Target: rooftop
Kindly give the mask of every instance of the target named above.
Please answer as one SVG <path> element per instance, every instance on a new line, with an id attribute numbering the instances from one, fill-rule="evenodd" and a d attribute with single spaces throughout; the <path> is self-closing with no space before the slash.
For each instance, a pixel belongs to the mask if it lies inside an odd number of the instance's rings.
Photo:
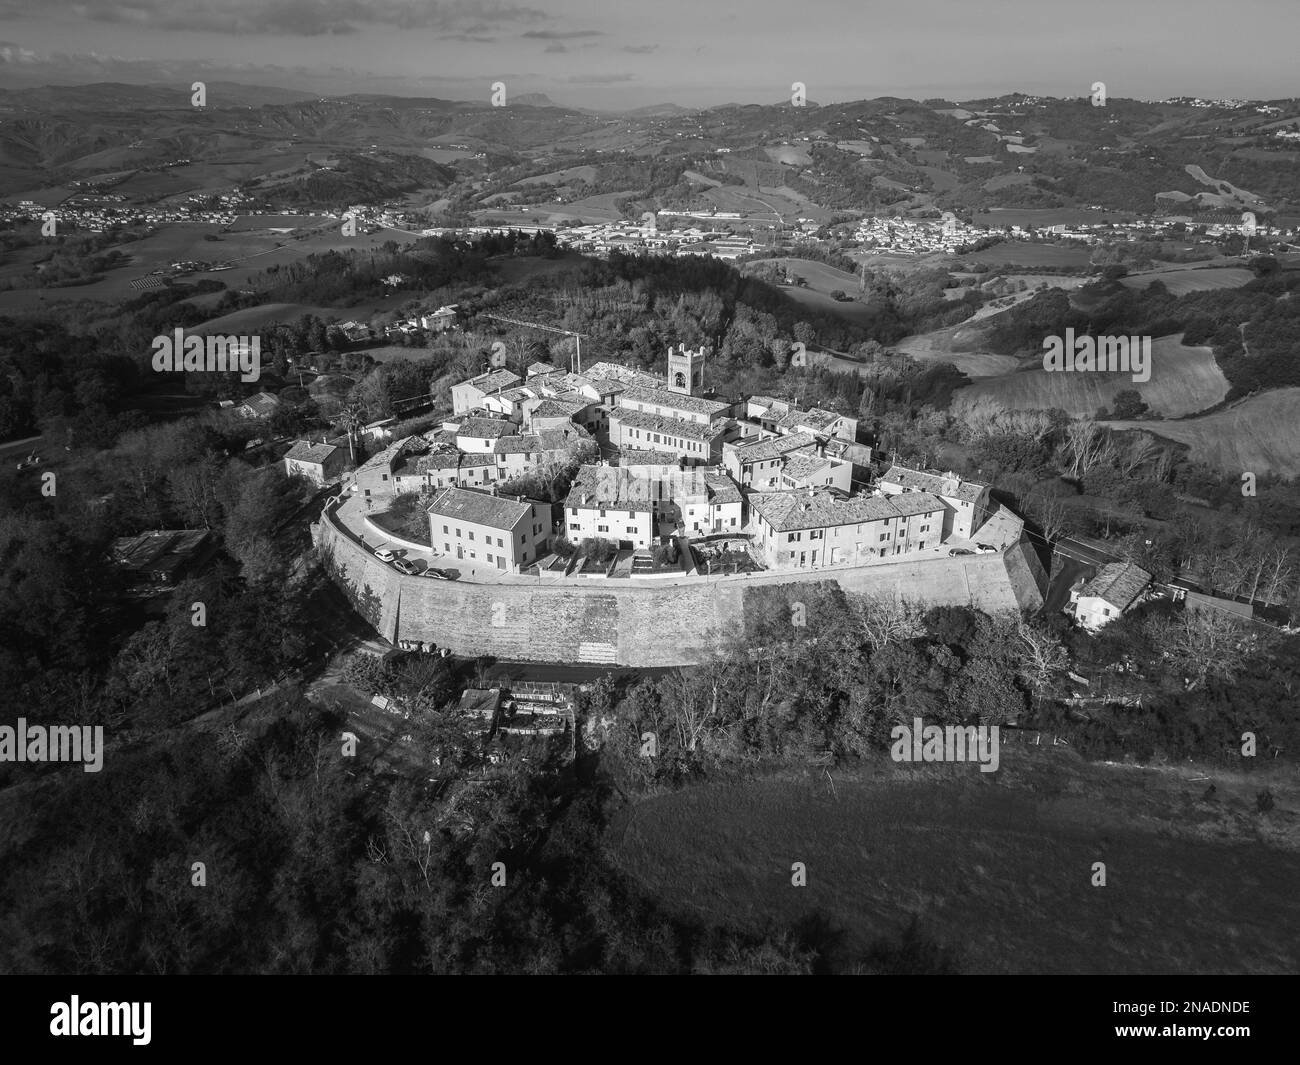
<path id="1" fill-rule="evenodd" d="M 493 450 L 496 455 L 511 454 L 530 454 L 538 452 L 542 449 L 540 437 L 535 435 L 513 435 L 501 437 L 495 441 Z"/>
<path id="2" fill-rule="evenodd" d="M 728 423 L 724 421 L 717 421 L 706 424 L 662 416 L 620 407 L 610 411 L 610 421 L 646 431 L 658 432 L 699 441 L 711 441 L 724 432 Z"/>
<path id="3" fill-rule="evenodd" d="M 732 405 L 726 402 L 679 394 L 660 388 L 630 387 L 622 393 L 619 399 L 620 406 L 626 403 L 646 403 L 696 414 L 715 415 L 728 409 Z"/>
<path id="4" fill-rule="evenodd" d="M 469 418 L 462 421 L 457 433 L 458 437 L 493 439 L 513 435 L 517 427 L 511 422 L 505 419 Z"/>
<path id="5" fill-rule="evenodd" d="M 1136 601 L 1151 582 L 1151 574 L 1131 563 L 1115 562 L 1101 566 L 1096 575 L 1079 590 L 1079 597 L 1098 597 L 1122 611 L 1127 609 Z"/>
<path id="6" fill-rule="evenodd" d="M 441 517 L 452 518 L 507 531 L 512 530 L 531 515 L 531 504 L 507 497 L 502 497 L 460 488 L 446 488 L 438 493 L 428 507 L 428 513 Z"/>
<path id="7" fill-rule="evenodd" d="M 565 503 L 566 507 L 610 507 L 627 510 L 652 511 L 656 502 L 701 503 L 708 500 L 708 487 L 703 470 L 699 468 L 683 470 L 675 464 L 608 467 L 604 466 L 583 466 L 575 478 Z"/>
<path id="8" fill-rule="evenodd" d="M 797 433 L 743 444 L 727 445 L 734 448 L 736 456 L 741 463 L 748 463 L 776 459 L 790 452 L 816 443 L 815 437 L 809 433 Z"/>
<path id="9" fill-rule="evenodd" d="M 466 384 L 472 385 L 480 391 L 486 393 L 491 393 L 517 385 L 521 383 L 520 378 L 513 372 L 503 368 L 496 368 L 470 379 Z"/>
<path id="10" fill-rule="evenodd" d="M 300 440 L 295 443 L 284 456 L 285 460 L 290 460 L 316 464 L 323 464 L 339 449 L 335 446 L 325 443 L 315 443 Z"/>
<path id="11" fill-rule="evenodd" d="M 767 522 L 777 532 L 858 524 L 944 511 L 942 500 L 925 493 L 911 492 L 893 496 L 859 496 L 844 498 L 839 494 L 821 490 L 800 489 L 795 491 L 753 494 L 749 499 L 750 508 Z"/>
<path id="12" fill-rule="evenodd" d="M 897 484 L 907 491 L 925 492 L 973 503 L 979 499 L 986 486 L 975 482 L 968 482 L 953 473 L 942 474 L 920 471 L 894 464 L 880 479 L 880 483 Z"/>

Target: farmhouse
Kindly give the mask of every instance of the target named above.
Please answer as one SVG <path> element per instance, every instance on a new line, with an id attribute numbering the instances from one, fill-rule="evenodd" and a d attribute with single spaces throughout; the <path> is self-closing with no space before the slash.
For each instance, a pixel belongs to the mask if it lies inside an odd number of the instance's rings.
<path id="1" fill-rule="evenodd" d="M 749 497 L 752 532 L 769 568 L 807 567 L 822 564 L 859 564 L 868 560 L 936 547 L 942 540 L 944 503 L 935 496 L 919 492 L 896 496 L 860 496 L 848 498 L 829 490 L 807 489 L 798 491 L 755 494 Z"/>
<path id="2" fill-rule="evenodd" d="M 445 555 L 482 564 L 502 571 L 518 573 L 522 567 L 534 562 L 547 545 L 550 520 L 550 504 L 521 497 L 502 497 L 462 488 L 448 488 L 440 491 L 427 508 L 432 544 Z"/>
<path id="3" fill-rule="evenodd" d="M 285 471 L 289 476 L 300 475 L 320 486 L 332 483 L 338 479 L 346 467 L 348 456 L 341 448 L 325 443 L 315 443 L 300 440 L 296 442 L 284 456 Z"/>
<path id="4" fill-rule="evenodd" d="M 1090 631 L 1097 630 L 1124 613 L 1140 601 L 1151 582 L 1151 574 L 1131 563 L 1117 562 L 1101 566 L 1092 580 L 1078 582 L 1071 590 L 1069 611 L 1078 623 Z"/>
<path id="5" fill-rule="evenodd" d="M 240 417 L 247 419 L 254 419 L 268 417 L 280 407 L 280 400 L 270 393 L 263 391 L 248 397 L 234 409 L 234 413 Z"/>

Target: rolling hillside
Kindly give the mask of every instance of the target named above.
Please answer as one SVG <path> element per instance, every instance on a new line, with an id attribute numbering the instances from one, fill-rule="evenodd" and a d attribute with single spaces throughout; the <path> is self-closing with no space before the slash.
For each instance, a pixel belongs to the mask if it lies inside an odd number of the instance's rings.
<path id="1" fill-rule="evenodd" d="M 1009 409 L 1062 409 L 1075 416 L 1092 415 L 1102 406 L 1109 407 L 1119 391 L 1136 390 L 1153 411 L 1172 418 L 1207 409 L 1224 400 L 1230 385 L 1216 364 L 1210 347 L 1181 345 L 1181 335 L 1161 337 L 1153 341 L 1150 381 L 1135 383 L 1129 373 L 1048 372 L 1040 367 L 982 380 L 959 392 L 953 402 L 967 403 L 989 399 Z"/>
<path id="2" fill-rule="evenodd" d="M 1249 397 L 1229 408 L 1198 418 L 1172 422 L 1112 421 L 1105 424 L 1114 429 L 1143 429 L 1189 446 L 1191 458 L 1233 476 L 1249 471 L 1257 474 L 1272 473 L 1287 479 L 1294 479 L 1300 470 L 1300 388 L 1285 388 Z"/>

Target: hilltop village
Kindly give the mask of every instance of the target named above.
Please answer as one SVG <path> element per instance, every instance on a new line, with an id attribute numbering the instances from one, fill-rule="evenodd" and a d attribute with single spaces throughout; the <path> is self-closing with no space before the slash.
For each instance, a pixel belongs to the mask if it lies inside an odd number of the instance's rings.
<path id="1" fill-rule="evenodd" d="M 722 397 L 707 387 L 705 352 L 670 349 L 663 377 L 600 361 L 577 373 L 539 362 L 528 366 L 524 377 L 498 366 L 452 387 L 453 414 L 436 429 L 392 440 L 354 469 L 334 507 L 334 516 L 383 561 L 408 574 L 497 582 L 540 577 L 692 577 L 859 566 L 893 560 L 996 552 L 1020 542 L 1022 522 L 990 498 L 989 487 L 955 475 L 893 465 L 873 478 L 871 447 L 858 441 L 857 419 L 819 408 L 805 409 L 769 396 Z M 323 485 L 342 479 L 348 455 L 342 446 L 301 441 L 284 458 L 286 470 Z M 550 488 L 568 482 L 567 492 L 550 502 L 520 489 Z M 417 497 L 423 517 L 412 521 L 410 503 Z M 402 524 L 385 518 L 401 511 Z"/>

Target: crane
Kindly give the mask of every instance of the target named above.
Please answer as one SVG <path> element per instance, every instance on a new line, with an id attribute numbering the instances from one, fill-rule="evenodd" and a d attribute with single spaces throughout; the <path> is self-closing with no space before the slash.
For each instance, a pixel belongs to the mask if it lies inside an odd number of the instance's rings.
<path id="1" fill-rule="evenodd" d="M 480 311 L 477 316 L 528 328 L 532 328 L 574 337 L 577 348 L 577 372 L 581 374 L 581 338 L 588 337 L 589 335 L 539 323 L 519 320 L 500 315 Z"/>

